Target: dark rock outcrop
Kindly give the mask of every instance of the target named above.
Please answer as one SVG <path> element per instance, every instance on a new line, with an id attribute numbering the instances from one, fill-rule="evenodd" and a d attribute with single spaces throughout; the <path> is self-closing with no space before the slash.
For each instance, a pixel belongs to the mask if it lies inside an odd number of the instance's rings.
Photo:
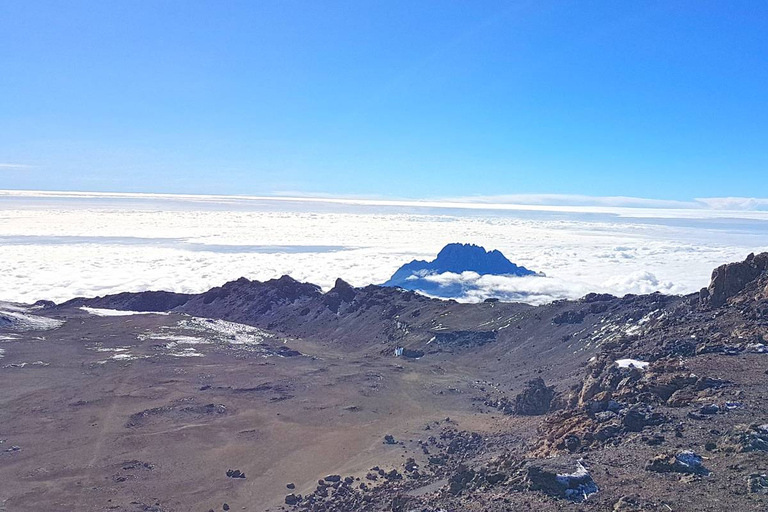
<path id="1" fill-rule="evenodd" d="M 356 295 L 356 290 L 349 284 L 341 279 L 337 279 L 334 287 L 323 296 L 323 301 L 328 308 L 335 313 L 338 313 L 341 305 L 345 303 L 348 304 L 352 302 Z"/>
<path id="2" fill-rule="evenodd" d="M 741 293 L 749 285 L 754 283 L 768 268 L 768 253 L 762 253 L 757 255 L 750 254 L 745 261 L 726 264 L 716 268 L 713 272 L 709 286 L 701 291 L 700 296 L 702 303 L 715 307 L 719 307 L 725 304 L 727 300 Z M 764 293 L 766 290 L 755 290 Z"/>

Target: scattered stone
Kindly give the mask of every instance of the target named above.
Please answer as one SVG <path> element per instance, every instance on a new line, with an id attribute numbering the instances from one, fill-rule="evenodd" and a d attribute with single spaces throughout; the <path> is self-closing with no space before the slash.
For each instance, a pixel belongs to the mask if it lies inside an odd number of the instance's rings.
<path id="1" fill-rule="evenodd" d="M 325 481 L 334 483 L 342 481 L 341 480 L 341 476 L 336 474 L 332 474 L 334 475 L 329 475 L 324 478 Z"/>
<path id="2" fill-rule="evenodd" d="M 768 424 L 752 424 L 748 426 L 740 426 L 735 429 L 734 432 L 725 436 L 721 443 L 721 449 L 726 452 L 739 452 L 768 451 Z"/>
<path id="3" fill-rule="evenodd" d="M 666 417 L 660 413 L 653 411 L 650 407 L 640 404 L 636 404 L 629 409 L 622 420 L 622 424 L 625 430 L 632 432 L 638 432 L 642 431 L 644 427 L 649 426 L 659 425 L 667 421 Z"/>
<path id="4" fill-rule="evenodd" d="M 395 438 L 391 435 L 385 435 L 384 438 L 384 444 L 394 445 L 396 442 Z"/>
<path id="5" fill-rule="evenodd" d="M 665 437 L 661 435 L 655 435 L 651 436 L 644 436 L 641 438 L 647 445 L 652 446 L 657 446 L 663 444 L 665 441 Z"/>
<path id="6" fill-rule="evenodd" d="M 475 471 L 462 464 L 457 469 L 455 473 L 451 477 L 449 481 L 449 492 L 454 495 L 460 494 L 472 480 L 475 475 Z"/>
<path id="7" fill-rule="evenodd" d="M 285 500 L 285 504 L 290 505 L 295 505 L 299 503 L 300 502 L 300 498 L 296 495 L 292 493 L 286 496 L 284 502 Z"/>
<path id="8" fill-rule="evenodd" d="M 570 434 L 565 436 L 564 441 L 564 447 L 572 453 L 576 451 L 580 448 L 581 444 L 579 437 L 575 435 Z"/>
<path id="9" fill-rule="evenodd" d="M 402 479 L 402 474 L 399 473 L 396 469 L 392 469 L 388 474 L 387 472 L 385 477 L 389 480 L 398 480 Z"/>
<path id="10" fill-rule="evenodd" d="M 595 414 L 595 420 L 600 423 L 606 422 L 611 420 L 617 417 L 616 413 L 611 411 L 603 411 Z"/>
<path id="11" fill-rule="evenodd" d="M 285 488 L 292 489 L 290 490 L 295 489 L 295 484 L 293 483 L 289 483 L 285 486 L 287 487 Z"/>
<path id="12" fill-rule="evenodd" d="M 239 470 L 232 470 L 230 469 L 226 471 L 226 476 L 230 478 L 240 478 L 245 479 L 246 477 L 245 473 L 244 473 Z"/>
<path id="13" fill-rule="evenodd" d="M 709 475 L 710 471 L 702 465 L 702 457 L 691 451 L 683 451 L 674 455 L 668 454 L 662 454 L 658 455 L 646 463 L 645 470 L 664 473 L 668 472 L 687 473 L 705 475 Z"/>
<path id="14" fill-rule="evenodd" d="M 620 433 L 620 427 L 614 424 L 610 424 L 600 427 L 594 434 L 594 438 L 600 441 L 605 441 L 615 436 Z"/>
<path id="15" fill-rule="evenodd" d="M 638 499 L 634 497 L 630 496 L 623 496 L 614 504 L 613 509 L 614 512 L 638 512 L 642 510 Z"/>
<path id="16" fill-rule="evenodd" d="M 757 473 L 753 473 L 746 478 L 747 482 L 747 490 L 749 493 L 768 494 L 768 475 L 764 474 Z"/>

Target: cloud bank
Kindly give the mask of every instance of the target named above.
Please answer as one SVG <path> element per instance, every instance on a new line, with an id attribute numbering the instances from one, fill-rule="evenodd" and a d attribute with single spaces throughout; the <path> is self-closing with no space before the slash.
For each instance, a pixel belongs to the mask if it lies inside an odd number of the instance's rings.
<path id="1" fill-rule="evenodd" d="M 712 268 L 724 263 L 743 259 L 748 253 L 768 250 L 768 212 L 739 213 L 723 210 L 647 209 L 603 206 L 572 211 L 551 206 L 534 209 L 463 209 L 441 206 L 387 204 L 342 200 L 338 202 L 261 199 L 179 197 L 29 192 L 0 194 L 0 300 L 31 302 L 40 299 L 62 301 L 73 297 L 152 289 L 197 293 L 241 276 L 262 281 L 285 274 L 329 288 L 338 276 L 357 286 L 385 282 L 400 265 L 414 259 L 432 259 L 447 242 L 473 243 L 501 251 L 516 264 L 547 274 L 547 278 L 502 278 L 467 274 L 439 276 L 464 286 L 466 301 L 495 297 L 539 303 L 556 299 L 580 297 L 589 292 L 626 293 L 689 293 L 707 285 Z"/>

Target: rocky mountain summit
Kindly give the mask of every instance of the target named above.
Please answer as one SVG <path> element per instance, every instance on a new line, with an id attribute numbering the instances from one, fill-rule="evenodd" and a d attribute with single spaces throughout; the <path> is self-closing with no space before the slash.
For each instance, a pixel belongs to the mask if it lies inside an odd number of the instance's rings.
<path id="1" fill-rule="evenodd" d="M 233 509 L 331 511 L 506 511 L 510 510 L 655 511 L 767 510 L 768 500 L 768 253 L 716 268 L 708 288 L 688 296 L 590 294 L 581 299 L 538 306 L 499 302 L 467 304 L 437 300 L 397 287 L 353 287 L 340 279 L 329 292 L 286 276 L 265 282 L 239 279 L 197 295 L 148 292 L 76 299 L 62 305 L 12 306 L 15 315 L 52 320 L 44 333 L 0 325 L 0 386 L 8 395 L 0 414 L 2 431 L 0 473 L 9 510 L 71 510 L 85 499 L 95 509 L 176 511 Z M 27 492 L 29 474 L 43 481 L 34 497 Z M 73 475 L 91 490 L 86 498 L 74 483 Z M 73 446 L 60 461 L 54 447 Z"/>
<path id="2" fill-rule="evenodd" d="M 444 298 L 458 298 L 461 294 L 461 286 L 454 283 L 447 283 L 435 278 L 445 273 L 458 274 L 465 272 L 472 272 L 480 275 L 533 276 L 538 274 L 524 267 L 516 265 L 509 260 L 498 250 L 487 251 L 483 247 L 472 244 L 451 243 L 445 246 L 433 261 L 415 260 L 400 267 L 383 286 L 394 286 L 409 290 L 413 290 Z"/>

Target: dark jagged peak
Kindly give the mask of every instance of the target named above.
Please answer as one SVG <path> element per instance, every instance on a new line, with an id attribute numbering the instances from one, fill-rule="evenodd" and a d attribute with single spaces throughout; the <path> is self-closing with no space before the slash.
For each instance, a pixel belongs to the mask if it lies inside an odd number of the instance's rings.
<path id="1" fill-rule="evenodd" d="M 768 252 L 756 255 L 752 253 L 742 262 L 731 263 L 719 266 L 713 271 L 709 287 L 701 289 L 700 298 L 702 303 L 713 307 L 721 307 L 730 299 L 743 295 L 747 298 L 768 298 Z"/>
<path id="2" fill-rule="evenodd" d="M 334 287 L 325 294 L 323 298 L 323 301 L 330 310 L 337 313 L 342 303 L 351 303 L 355 298 L 358 292 L 349 284 L 340 278 L 336 280 Z"/>
<path id="3" fill-rule="evenodd" d="M 459 274 L 466 272 L 473 272 L 479 275 L 530 276 L 539 275 L 535 272 L 512 262 L 497 250 L 488 251 L 483 247 L 472 244 L 452 243 L 445 246 L 433 261 L 415 260 L 400 267 L 383 286 L 394 286 L 410 290 L 416 290 L 441 297 L 447 298 L 460 296 L 464 290 L 463 285 L 455 283 L 445 284 L 429 277 L 446 273 Z"/>
<path id="4" fill-rule="evenodd" d="M 338 295 L 343 301 L 347 302 L 351 302 L 355 297 L 357 292 L 356 292 L 355 288 L 345 281 L 339 278 L 335 282 L 334 287 L 327 293 Z"/>
<path id="5" fill-rule="evenodd" d="M 446 272 L 459 273 L 470 271 L 483 275 L 513 275 L 518 276 L 535 275 L 535 272 L 513 263 L 497 250 L 486 251 L 483 247 L 472 244 L 451 243 L 445 246 L 433 261 L 414 260 L 400 268 L 384 286 L 398 286 L 397 282 L 405 280 L 410 276 L 424 271 L 437 274 Z"/>
<path id="6" fill-rule="evenodd" d="M 438 254 L 436 259 L 430 262 L 435 270 L 441 272 L 454 272 L 473 271 L 482 275 L 489 274 L 512 275 L 531 275 L 536 273 L 509 261 L 499 250 L 486 251 L 483 247 L 472 244 L 451 243 L 445 246 Z"/>

